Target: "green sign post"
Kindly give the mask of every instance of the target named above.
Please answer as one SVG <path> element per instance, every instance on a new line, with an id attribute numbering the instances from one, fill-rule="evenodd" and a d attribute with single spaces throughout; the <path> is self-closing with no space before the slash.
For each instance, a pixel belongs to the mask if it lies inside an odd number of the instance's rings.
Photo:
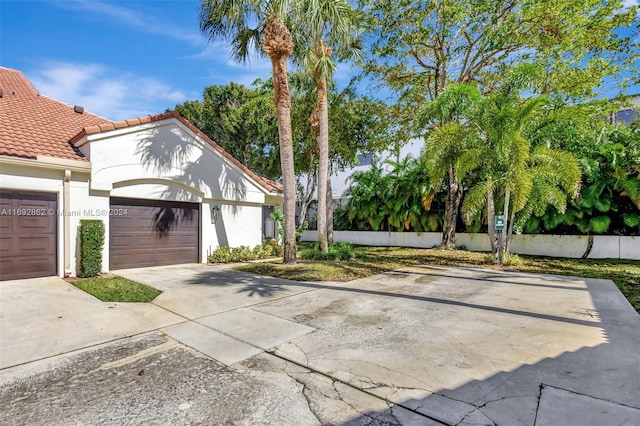
<path id="1" fill-rule="evenodd" d="M 496 215 L 494 223 L 495 223 L 495 229 L 497 232 L 496 253 L 497 264 L 500 265 L 502 264 L 502 245 L 503 241 L 502 234 L 505 227 L 505 217 L 502 215 Z"/>

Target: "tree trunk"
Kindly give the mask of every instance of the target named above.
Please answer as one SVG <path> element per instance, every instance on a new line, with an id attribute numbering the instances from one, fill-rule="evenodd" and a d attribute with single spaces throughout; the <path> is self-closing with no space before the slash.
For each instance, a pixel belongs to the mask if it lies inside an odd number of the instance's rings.
<path id="1" fill-rule="evenodd" d="M 317 179 L 317 171 L 314 165 L 314 158 L 312 154 L 310 157 L 309 169 L 307 172 L 307 182 L 305 187 L 300 186 L 303 190 L 299 196 L 300 202 L 300 212 L 297 226 L 302 227 L 307 217 L 308 210 L 313 198 L 314 193 L 316 189 Z"/>
<path id="2" fill-rule="evenodd" d="M 281 166 L 283 178 L 284 196 L 283 214 L 285 218 L 284 233 L 284 250 L 283 263 L 288 264 L 295 264 L 297 255 L 296 251 L 295 202 L 296 190 L 294 168 L 294 159 L 290 112 L 291 108 L 291 96 L 288 83 L 287 68 L 287 59 L 293 49 L 293 43 L 291 34 L 285 24 L 277 19 L 271 17 L 265 27 L 263 38 L 263 49 L 271 60 L 273 69 L 274 91 L 279 137 Z"/>
<path id="3" fill-rule="evenodd" d="M 333 218 L 334 212 L 334 202 L 332 194 L 331 179 L 330 173 L 328 174 L 327 183 L 327 240 L 329 244 L 334 242 L 334 236 L 333 234 L 334 230 L 334 222 Z"/>
<path id="4" fill-rule="evenodd" d="M 515 214 L 514 210 L 511 213 L 511 217 L 509 223 L 506 240 L 505 245 L 505 255 L 507 259 L 510 255 L 510 246 L 512 239 Z"/>
<path id="5" fill-rule="evenodd" d="M 453 169 L 451 166 L 448 171 L 448 187 L 447 196 L 445 204 L 445 214 L 443 226 L 443 233 L 441 247 L 449 249 L 454 249 L 456 244 L 455 237 L 455 233 L 459 209 L 463 193 L 462 185 L 457 180 Z"/>
<path id="6" fill-rule="evenodd" d="M 319 118 L 319 138 L 318 136 L 319 152 L 318 183 L 318 201 L 317 222 L 318 240 L 319 250 L 324 253 L 328 253 L 327 226 L 327 191 L 329 138 L 328 135 L 328 109 L 327 86 L 326 77 L 322 76 L 317 81 L 318 112 Z"/>
<path id="7" fill-rule="evenodd" d="M 505 225 L 504 232 L 505 238 L 503 242 L 504 245 L 503 250 L 503 259 L 507 260 L 509 256 L 508 248 L 509 232 L 509 228 L 510 228 L 509 224 L 511 223 L 509 215 L 510 191 L 508 184 L 505 189 L 505 196 L 503 213 L 505 220 Z"/>
<path id="8" fill-rule="evenodd" d="M 488 236 L 490 240 L 491 249 L 492 253 L 496 253 L 496 240 L 495 217 L 495 209 L 493 195 L 493 184 L 491 176 L 487 176 L 487 210 L 488 232 Z"/>

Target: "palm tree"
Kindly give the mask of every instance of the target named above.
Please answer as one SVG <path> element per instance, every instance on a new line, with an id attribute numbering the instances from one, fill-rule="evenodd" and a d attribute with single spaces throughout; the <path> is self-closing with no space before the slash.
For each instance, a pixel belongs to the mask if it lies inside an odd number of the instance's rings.
<path id="1" fill-rule="evenodd" d="M 477 147 L 477 127 L 468 119 L 474 115 L 481 95 L 477 88 L 468 84 L 452 84 L 433 101 L 427 104 L 420 112 L 420 120 L 423 125 L 434 124 L 427 127 L 427 132 L 425 148 L 422 154 L 423 160 L 432 173 L 432 184 L 435 189 L 446 181 L 446 189 L 445 214 L 443 224 L 443 232 L 441 246 L 450 249 L 455 248 L 455 233 L 458 214 L 463 195 L 463 189 L 462 180 L 468 171 L 473 170 L 481 164 L 483 156 L 471 155 Z M 435 196 L 435 191 L 431 191 L 431 197 Z"/>
<path id="2" fill-rule="evenodd" d="M 487 179 L 471 187 L 462 205 L 463 219 L 468 223 L 486 207 L 486 216 L 491 247 L 495 251 L 495 199 L 502 200 L 504 206 L 502 212 L 506 220 L 506 240 L 501 249 L 505 259 L 509 258 L 510 243 L 514 228 L 516 214 L 524 210 L 524 216 L 530 215 L 533 209 L 540 209 L 540 205 L 552 204 L 561 212 L 566 208 L 566 194 L 576 196 L 579 189 L 581 174 L 578 162 L 571 154 L 542 145 L 531 151 L 530 143 L 522 134 L 523 129 L 546 100 L 543 96 L 529 99 L 520 104 L 516 98 L 499 93 L 484 98 L 481 102 L 474 120 L 479 127 L 483 153 L 477 152 L 472 155 L 480 155 L 484 160 L 484 172 Z"/>
<path id="3" fill-rule="evenodd" d="M 299 61 L 314 79 L 316 85 L 317 107 L 311 120 L 316 124 L 317 139 L 319 148 L 318 183 L 318 200 L 317 225 L 319 249 L 323 252 L 328 252 L 327 224 L 327 204 L 333 202 L 328 194 L 329 168 L 329 128 L 328 97 L 327 85 L 330 80 L 335 69 L 335 63 L 333 59 L 333 49 L 329 44 L 337 46 L 352 57 L 360 52 L 354 45 L 359 32 L 357 24 L 357 13 L 351 9 L 348 0 L 306 0 L 301 15 L 303 20 L 300 26 L 308 36 L 309 46 L 300 55 Z"/>
<path id="4" fill-rule="evenodd" d="M 266 2 L 259 0 L 202 0 L 199 19 L 201 32 L 211 40 L 221 38 L 230 42 L 233 54 L 237 60 L 245 61 L 253 48 L 257 53 L 264 52 L 271 60 L 273 72 L 274 90 L 280 149 L 280 154 L 284 191 L 284 263 L 291 264 L 296 263 L 295 217 L 295 190 L 294 157 L 290 114 L 291 100 L 287 75 L 287 61 L 293 50 L 294 46 L 292 35 L 287 24 L 287 18 L 295 16 L 297 10 L 293 8 L 305 2 L 289 0 L 274 0 Z"/>

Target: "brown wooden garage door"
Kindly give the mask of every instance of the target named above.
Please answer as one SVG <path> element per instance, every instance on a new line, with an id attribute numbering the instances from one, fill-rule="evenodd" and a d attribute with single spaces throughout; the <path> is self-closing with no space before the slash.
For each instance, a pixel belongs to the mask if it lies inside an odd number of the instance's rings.
<path id="1" fill-rule="evenodd" d="M 56 275 L 57 271 L 56 265 L 57 219 L 56 213 L 57 205 L 57 194 L 6 190 L 0 190 L 0 280 L 21 279 Z"/>
<path id="2" fill-rule="evenodd" d="M 116 198 L 111 198 L 111 205 L 109 223 L 110 240 L 109 244 L 110 256 L 110 269 L 119 269 L 166 265 L 198 262 L 199 248 L 199 204 L 159 201 Z"/>

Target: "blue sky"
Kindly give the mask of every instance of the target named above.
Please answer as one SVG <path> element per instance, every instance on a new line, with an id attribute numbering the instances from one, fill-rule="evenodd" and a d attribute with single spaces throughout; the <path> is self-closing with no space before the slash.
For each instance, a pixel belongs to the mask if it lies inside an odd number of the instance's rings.
<path id="1" fill-rule="evenodd" d="M 271 66 L 267 59 L 255 57 L 245 64 L 234 63 L 225 41 L 208 42 L 199 32 L 198 21 L 199 0 L 117 0 L 105 1 L 83 0 L 0 0 L 0 66 L 22 70 L 41 93 L 74 105 L 84 106 L 87 110 L 113 120 L 117 120 L 159 113 L 186 100 L 199 99 L 205 86 L 215 84 L 225 84 L 231 81 L 249 85 L 257 78 L 266 79 L 271 76 Z M 335 77 L 339 87 L 345 86 L 353 72 L 348 65 L 339 64 Z M 623 0 L 626 6 L 638 4 L 640 0 Z"/>
<path id="2" fill-rule="evenodd" d="M 184 101 L 200 98 L 205 86 L 233 81 L 249 85 L 257 78 L 266 79 L 272 74 L 269 60 L 253 57 L 247 65 L 234 62 L 224 41 L 209 42 L 199 31 L 198 20 L 199 0 L 109 1 L 67 0 L 0 0 L 0 66 L 21 70 L 41 93 L 71 104 L 84 106 L 87 110 L 113 120 L 117 120 L 159 113 Z M 342 65 L 335 76 L 339 82 L 348 80 L 350 72 L 348 66 Z"/>

